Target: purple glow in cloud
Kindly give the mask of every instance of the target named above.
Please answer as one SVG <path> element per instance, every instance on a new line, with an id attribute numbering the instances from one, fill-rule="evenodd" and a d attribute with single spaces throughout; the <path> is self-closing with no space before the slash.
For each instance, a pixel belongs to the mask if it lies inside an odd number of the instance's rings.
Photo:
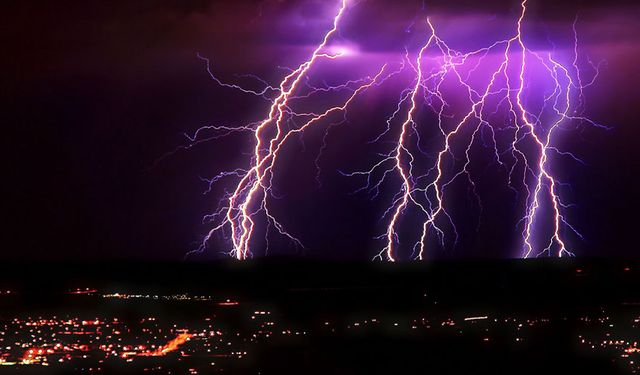
<path id="1" fill-rule="evenodd" d="M 597 79 L 600 65 L 591 61 L 583 68 L 575 22 L 570 30 L 570 43 L 532 42 L 527 35 L 539 33 L 536 23 L 527 24 L 529 2 L 523 1 L 514 17 L 465 15 L 446 23 L 446 14 L 436 12 L 402 22 L 396 19 L 372 34 L 363 32 L 367 27 L 357 18 L 366 15 L 366 3 L 353 4 L 344 0 L 334 10 L 332 26 L 295 17 L 297 27 L 326 28 L 303 62 L 288 68 L 277 86 L 253 77 L 264 85 L 258 90 L 218 79 L 204 56 L 212 78 L 224 87 L 267 100 L 269 107 L 263 119 L 240 125 L 218 125 L 203 127 L 188 137 L 192 144 L 238 132 L 250 134 L 254 147 L 246 167 L 226 171 L 206 180 L 210 185 L 234 180 L 217 211 L 204 218 L 213 225 L 196 252 L 204 251 L 218 232 L 229 244 L 229 254 L 239 260 L 268 252 L 270 233 L 277 233 L 302 248 L 305 240 L 288 230 L 272 208 L 273 201 L 284 200 L 275 187 L 281 165 L 297 155 L 290 150 L 290 144 L 320 129 L 321 145 L 315 159 L 315 175 L 320 184 L 321 169 L 318 161 L 329 146 L 328 134 L 334 126 L 348 126 L 355 132 L 369 125 L 360 116 L 368 100 L 377 95 L 393 101 L 391 111 L 377 121 L 383 129 L 370 141 L 378 156 L 366 169 L 341 173 L 365 181 L 359 191 L 389 202 L 379 217 L 385 228 L 379 238 L 383 245 L 373 256 L 382 260 L 427 259 L 439 249 L 457 245 L 460 235 L 456 222 L 460 216 L 471 216 L 459 207 L 461 201 L 470 198 L 479 223 L 484 212 L 492 209 L 482 199 L 488 185 L 521 212 L 513 226 L 497 229 L 520 233 L 517 255 L 521 257 L 573 255 L 568 239 L 582 236 L 566 218 L 571 206 L 565 182 L 558 176 L 555 165 L 564 159 L 579 163 L 579 157 L 561 148 L 563 138 L 582 126 L 606 127 L 584 116 L 585 92 Z M 301 50 L 308 50 L 304 36 L 289 38 Z M 452 27 L 462 19 L 468 28 Z M 455 36 L 477 34 L 472 40 Z M 494 177 L 487 183 L 488 170 Z"/>

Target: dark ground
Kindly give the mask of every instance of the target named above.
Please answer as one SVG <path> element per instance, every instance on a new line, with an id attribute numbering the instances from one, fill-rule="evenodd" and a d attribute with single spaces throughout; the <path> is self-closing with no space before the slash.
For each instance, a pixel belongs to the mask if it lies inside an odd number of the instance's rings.
<path id="1" fill-rule="evenodd" d="M 10 286 L 19 292 L 19 296 L 1 302 L 0 318 L 6 319 L 13 315 L 90 312 L 134 317 L 152 313 L 186 321 L 203 315 L 202 306 L 193 304 L 175 306 L 168 303 L 136 302 L 114 309 L 103 301 L 78 301 L 64 295 L 64 291 L 78 287 L 90 286 L 102 291 L 143 291 L 149 293 L 204 293 L 235 298 L 251 306 L 266 306 L 275 311 L 283 322 L 300 327 L 312 327 L 325 320 L 337 322 L 374 315 L 382 321 L 398 321 L 403 324 L 413 317 L 425 316 L 435 320 L 451 318 L 461 322 L 467 316 L 488 315 L 492 317 L 549 318 L 548 324 L 530 331 L 524 344 L 515 345 L 505 327 L 491 328 L 491 340 L 488 344 L 480 339 L 484 333 L 471 331 L 461 335 L 438 329 L 418 334 L 379 328 L 356 333 L 345 331 L 337 334 L 318 331 L 311 335 L 293 340 L 276 339 L 257 348 L 243 365 L 231 368 L 229 373 L 256 374 L 359 374 L 382 373 L 488 374 L 507 373 L 532 374 L 578 373 L 621 374 L 630 373 L 628 369 L 613 361 L 610 354 L 586 351 L 578 345 L 577 334 L 584 334 L 577 322 L 582 315 L 596 316 L 604 311 L 616 322 L 638 316 L 640 262 L 572 259 L 484 262 L 439 262 L 422 264 L 342 263 L 305 262 L 278 259 L 266 261 L 199 263 L 5 263 L 0 286 Z M 637 328 L 617 328 L 617 334 L 637 339 Z M 138 372 L 140 367 L 107 367 L 107 372 Z M 185 372 L 184 364 L 173 363 L 178 374 Z M 164 368 L 173 368 L 170 361 Z"/>

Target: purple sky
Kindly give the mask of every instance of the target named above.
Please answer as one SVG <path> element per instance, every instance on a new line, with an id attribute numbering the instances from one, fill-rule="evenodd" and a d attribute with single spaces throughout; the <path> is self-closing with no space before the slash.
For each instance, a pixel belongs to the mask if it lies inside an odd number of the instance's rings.
<path id="1" fill-rule="evenodd" d="M 8 242 L 0 257 L 26 259 L 73 258 L 97 259 L 114 258 L 177 259 L 195 246 L 208 227 L 201 224 L 201 217 L 216 207 L 218 190 L 205 197 L 199 176 L 210 176 L 225 168 L 245 163 L 251 144 L 239 136 L 176 154 L 150 169 L 155 159 L 185 142 L 181 134 L 213 122 L 239 122 L 261 117 L 267 103 L 221 88 L 210 80 L 196 52 L 212 59 L 214 72 L 225 81 L 237 80 L 236 74 L 254 73 L 274 84 L 285 74 L 278 66 L 293 66 L 302 62 L 327 29 L 338 3 L 330 1 L 220 1 L 107 3 L 96 1 L 47 4 L 17 0 L 6 5 L 3 49 L 9 58 L 1 63 L 8 80 L 2 91 L 9 133 L 7 180 L 10 224 L 5 229 Z M 603 2 L 531 1 L 524 31 L 528 44 L 540 50 L 571 48 L 571 24 L 577 14 L 582 62 L 606 60 L 597 83 L 586 92 L 588 116 L 615 128 L 610 131 L 587 129 L 574 133 L 565 144 L 588 164 L 569 166 L 561 172 L 573 186 L 572 199 L 578 203 L 569 216 L 585 235 L 587 241 L 573 244 L 577 254 L 608 257 L 637 255 L 634 248 L 640 161 L 636 112 L 640 97 L 640 77 L 635 63 L 640 55 L 640 9 L 633 1 Z M 422 1 L 360 1 L 346 14 L 341 40 L 359 50 L 350 69 L 331 73 L 342 77 L 380 62 L 401 57 L 405 46 L 415 48 L 425 37 L 423 20 L 428 14 L 443 38 L 460 50 L 480 47 L 509 33 L 518 11 L 518 2 L 427 1 L 423 10 Z M 292 178 L 282 186 L 298 183 L 305 188 L 288 196 L 295 209 L 278 208 L 308 246 L 307 254 L 313 257 L 368 259 L 378 244 L 370 239 L 383 229 L 376 220 L 384 202 L 370 202 L 367 196 L 348 196 L 358 183 L 339 177 L 335 169 L 364 166 L 373 152 L 364 145 L 349 147 L 366 138 L 364 133 L 348 129 L 336 134 L 335 149 L 326 160 L 326 187 L 318 192 L 312 174 L 304 170 L 305 157 L 291 161 Z M 442 252 L 444 257 L 511 257 L 512 240 L 494 235 L 500 220 L 487 218 L 484 232 L 455 249 Z M 385 113 L 369 112 L 368 124 Z M 286 250 L 286 242 L 276 242 Z"/>

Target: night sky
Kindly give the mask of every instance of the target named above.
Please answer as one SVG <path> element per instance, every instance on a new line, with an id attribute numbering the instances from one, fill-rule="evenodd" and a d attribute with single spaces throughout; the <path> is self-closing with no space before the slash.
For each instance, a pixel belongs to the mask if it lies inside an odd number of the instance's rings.
<path id="1" fill-rule="evenodd" d="M 202 223 L 202 217 L 216 208 L 221 193 L 233 185 L 218 185 L 208 196 L 203 194 L 208 186 L 199 179 L 246 164 L 252 137 L 235 135 L 162 157 L 186 142 L 183 132 L 192 133 L 200 126 L 217 123 L 237 123 L 262 117 L 269 103 L 222 87 L 212 81 L 197 53 L 211 59 L 216 76 L 229 82 L 257 83 L 235 75 L 253 73 L 275 85 L 286 71 L 280 67 L 300 64 L 330 26 L 338 1 L 287 0 L 279 1 L 110 1 L 11 1 L 2 3 L 2 83 L 0 93 L 4 139 L 3 195 L 5 199 L 2 259 L 39 260 L 70 259 L 123 259 L 178 260 L 197 245 L 210 226 Z M 568 42 L 573 18 L 577 15 L 581 51 L 594 62 L 606 60 L 594 85 L 586 92 L 587 116 L 614 128 L 610 131 L 585 127 L 564 139 L 562 144 L 585 161 L 560 167 L 560 178 L 571 184 L 570 200 L 578 205 L 567 212 L 570 220 L 585 236 L 585 240 L 569 242 L 577 256 L 617 257 L 637 255 L 638 202 L 640 162 L 638 115 L 640 100 L 640 39 L 640 8 L 635 1 L 571 1 L 532 0 L 527 20 L 532 42 L 544 46 L 551 34 L 560 45 Z M 306 250 L 293 249 L 287 241 L 273 238 L 272 254 L 299 254 L 314 259 L 370 259 L 382 246 L 372 238 L 385 231 L 378 219 L 386 203 L 364 194 L 351 194 L 362 182 L 339 175 L 338 170 L 357 170 L 369 164 L 375 152 L 365 144 L 376 129 L 355 128 L 351 124 L 332 133 L 331 148 L 322 160 L 322 184 L 319 188 L 309 164 L 316 157 L 319 133 L 300 143 L 281 170 L 279 188 L 283 195 L 274 208 L 284 224 L 304 242 Z M 427 1 L 423 10 L 421 1 L 366 0 L 354 7 L 342 32 L 343 38 L 357 42 L 360 52 L 380 56 L 403 53 L 404 44 L 424 35 L 405 32 L 413 21 L 428 13 L 441 28 L 444 37 L 462 49 L 494 40 L 518 12 L 517 1 Z M 513 227 L 506 227 L 499 212 L 488 212 L 477 234 L 467 236 L 458 246 L 440 250 L 438 258 L 501 258 L 514 256 Z M 356 109 L 353 115 L 372 127 L 382 126 L 387 107 L 378 110 Z M 202 259 L 217 258 L 230 247 L 215 237 Z"/>

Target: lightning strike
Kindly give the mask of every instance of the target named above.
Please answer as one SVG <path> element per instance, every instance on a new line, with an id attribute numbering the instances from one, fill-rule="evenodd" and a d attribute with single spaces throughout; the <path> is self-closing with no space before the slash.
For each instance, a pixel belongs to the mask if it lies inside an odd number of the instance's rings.
<path id="1" fill-rule="evenodd" d="M 327 126 L 316 163 L 318 185 L 321 179 L 318 158 L 328 144 L 327 134 L 332 126 L 347 123 L 347 110 L 361 94 L 395 78 L 410 75 L 411 85 L 402 87 L 393 111 L 383 122 L 384 128 L 369 144 L 383 147 L 390 142 L 393 147 L 379 154 L 381 159 L 362 171 L 340 172 L 345 176 L 365 179 L 365 184 L 355 192 L 369 191 L 373 199 L 382 196 L 389 185 L 400 185 L 390 194 L 391 202 L 381 216 L 387 227 L 379 238 L 386 243 L 374 258 L 391 261 L 402 259 L 426 260 L 433 242 L 442 248 L 452 242 L 456 247 L 460 235 L 449 204 L 454 187 L 464 183 L 479 214 L 476 231 L 480 228 L 482 215 L 486 209 L 481 196 L 482 184 L 476 179 L 480 174 L 474 167 L 481 157 L 490 157 L 491 163 L 504 177 L 503 185 L 523 212 L 516 226 L 521 233 L 519 257 L 572 255 L 564 232 L 568 230 L 582 240 L 582 235 L 568 222 L 565 211 L 573 204 L 563 203 L 562 183 L 554 174 L 553 161 L 565 157 L 582 164 L 578 157 L 559 148 L 557 141 L 561 130 L 576 122 L 607 129 L 582 115 L 585 109 L 585 89 L 594 84 L 601 66 L 588 61 L 593 69 L 591 80 L 579 68 L 577 17 L 572 26 L 574 40 L 569 63 L 561 63 L 568 56 L 556 56 L 556 51 L 534 50 L 527 46 L 524 29 L 528 0 L 523 0 L 511 34 L 484 47 L 466 52 L 455 50 L 439 34 L 431 17 L 424 20 L 428 34 L 412 60 L 411 46 L 405 46 L 405 55 L 381 66 L 376 73 L 336 85 L 313 86 L 310 79 L 318 67 L 357 53 L 358 46 L 333 43 L 339 36 L 339 27 L 349 7 L 346 0 L 342 0 L 329 29 L 306 61 L 291 69 L 276 87 L 254 76 L 263 85 L 263 89 L 250 89 L 220 80 L 214 75 L 210 60 L 200 55 L 211 78 L 222 87 L 267 100 L 271 104 L 263 120 L 239 126 L 219 125 L 202 127 L 188 137 L 187 148 L 238 132 L 253 133 L 253 149 L 249 165 L 204 179 L 209 188 L 224 179 L 238 180 L 217 211 L 204 218 L 214 224 L 196 251 L 204 251 L 215 233 L 227 233 L 231 248 L 228 254 L 240 260 L 251 257 L 257 219 L 264 220 L 267 226 L 302 248 L 302 241 L 288 231 L 270 209 L 270 199 L 277 196 L 273 188 L 276 170 L 287 143 L 294 137 L 300 137 L 310 128 Z M 315 111 L 295 110 L 297 101 L 313 98 L 318 93 L 342 97 L 340 103 Z M 419 23 L 414 20 L 407 33 L 419 33 Z M 540 82 L 546 86 L 540 96 L 533 87 Z M 413 239 L 406 241 L 400 237 L 413 231 Z M 531 104 L 536 100 L 543 102 L 537 108 Z"/>

